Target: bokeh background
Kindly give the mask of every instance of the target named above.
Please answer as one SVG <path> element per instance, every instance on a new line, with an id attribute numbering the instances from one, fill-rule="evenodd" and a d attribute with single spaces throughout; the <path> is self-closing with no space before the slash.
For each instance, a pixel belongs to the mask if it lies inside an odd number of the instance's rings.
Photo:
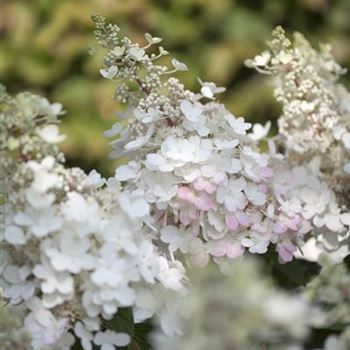
<path id="1" fill-rule="evenodd" d="M 191 70 L 180 75 L 190 89 L 198 90 L 197 76 L 227 87 L 227 91 L 220 98 L 234 114 L 243 116 L 252 121 L 261 122 L 278 117 L 280 107 L 273 101 L 271 88 L 265 78 L 244 67 L 244 60 L 255 55 L 265 48 L 265 43 L 275 25 L 283 25 L 288 32 L 301 31 L 316 47 L 319 41 L 332 43 L 335 57 L 345 67 L 350 67 L 350 0 L 147 0 L 3 0 L 1 28 L 1 79 L 11 93 L 27 90 L 42 94 L 52 101 L 62 102 L 66 111 L 62 124 L 63 130 L 68 136 L 62 147 L 70 164 L 78 165 L 87 170 L 95 167 L 105 175 L 113 174 L 116 163 L 107 158 L 110 146 L 101 133 L 115 121 L 114 111 L 122 109 L 112 98 L 113 84 L 101 78 L 98 72 L 101 65 L 101 57 L 88 55 L 89 45 L 95 45 L 92 33 L 93 29 L 89 13 L 96 11 L 119 25 L 132 38 L 142 43 L 144 31 L 163 38 L 163 45 L 172 55 L 186 63 Z M 343 81 L 349 88 L 350 84 L 349 76 L 344 76 Z"/>

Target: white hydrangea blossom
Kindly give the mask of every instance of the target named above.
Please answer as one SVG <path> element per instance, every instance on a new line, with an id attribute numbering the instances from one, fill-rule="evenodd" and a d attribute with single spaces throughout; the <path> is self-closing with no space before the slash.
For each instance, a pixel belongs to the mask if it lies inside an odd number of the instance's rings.
<path id="1" fill-rule="evenodd" d="M 333 82 L 342 71 L 326 49 L 320 57 L 299 35 L 295 49 L 278 28 L 270 49 L 247 63 L 263 73 L 273 73 L 277 80 L 276 97 L 284 106 L 277 143 L 286 149 L 285 154 L 278 153 L 275 141 L 267 138 L 271 124 L 252 124 L 230 112 L 214 98 L 225 89 L 202 80 L 199 94 L 189 91 L 170 74 L 188 69 L 185 64 L 173 58 L 171 70 L 154 62 L 168 53 L 160 45 L 158 53 L 148 54 L 148 48 L 162 40 L 146 33 L 147 44 L 143 47 L 122 36 L 117 26 L 105 23 L 103 17 L 92 15 L 97 27 L 96 36 L 101 45 L 108 50 L 101 73 L 102 77 L 116 82 L 116 97 L 128 107 L 118 115 L 119 121 L 104 133 L 106 137 L 118 137 L 112 144 L 112 157 L 128 154 L 129 162 L 117 168 L 113 178 L 105 179 L 93 169 L 87 176 L 81 169 L 65 167 L 58 145 L 64 138 L 56 127 L 62 106 L 27 93 L 12 98 L 5 93 L 1 96 L 4 121 L 1 125 L 1 166 L 6 170 L 1 176 L 2 211 L 1 260 L 0 273 L 4 298 L 14 305 L 22 304 L 24 311 L 24 327 L 31 337 L 30 349 L 53 348 L 57 350 L 71 349 L 77 338 L 84 350 L 111 350 L 128 345 L 132 340 L 129 334 L 108 329 L 108 322 L 114 319 L 120 309 L 130 308 L 135 324 L 154 317 L 165 335 L 175 337 L 173 342 L 160 337 L 155 343 L 157 347 L 198 349 L 220 347 L 223 338 L 233 347 L 250 345 L 251 335 L 267 344 L 272 333 L 298 350 L 307 333 L 309 306 L 300 298 L 278 291 L 271 293 L 270 286 L 259 278 L 249 264 L 240 270 L 241 287 L 232 288 L 238 296 L 232 303 L 231 289 L 213 281 L 219 313 L 227 300 L 233 308 L 244 305 L 241 321 L 249 322 L 249 327 L 220 335 L 224 327 L 212 327 L 220 332 L 210 339 L 196 328 L 205 316 L 212 301 L 211 288 L 206 288 L 207 294 L 186 298 L 186 271 L 183 263 L 204 267 L 212 258 L 226 273 L 233 260 L 247 253 L 264 255 L 273 244 L 281 262 L 286 263 L 296 257 L 317 260 L 326 250 L 337 263 L 348 255 L 350 218 L 348 197 L 349 149 L 349 92 Z M 187 328 L 181 311 L 184 304 L 198 316 Z M 330 337 L 324 346 L 342 346 L 345 337 Z M 227 325 L 232 321 L 228 312 L 220 321 Z M 267 141 L 268 149 L 262 152 L 259 141 Z M 273 349 L 282 349 L 277 343 Z"/>
<path id="2" fill-rule="evenodd" d="M 301 349 L 302 341 L 308 334 L 308 328 L 311 323 L 311 309 L 306 300 L 298 296 L 294 296 L 272 287 L 269 281 L 259 273 L 257 262 L 248 258 L 240 262 L 236 261 L 226 272 L 230 274 L 224 278 L 218 270 L 210 266 L 200 271 L 195 271 L 191 279 L 194 283 L 187 297 L 180 301 L 179 306 L 181 332 L 182 336 L 168 338 L 156 332 L 153 333 L 153 340 L 154 348 L 171 350 L 179 349 L 186 350 L 219 349 L 258 349 L 262 346 L 272 350 Z"/>
<path id="3" fill-rule="evenodd" d="M 114 156 L 129 153 L 131 161 L 116 170 L 115 179 L 125 182 L 125 188 L 144 192 L 147 201 L 151 206 L 152 214 L 160 242 L 168 244 L 170 257 L 179 251 L 196 264 L 205 265 L 211 255 L 218 264 L 224 262 L 226 258 L 233 259 L 243 254 L 245 250 L 255 254 L 265 254 L 270 244 L 274 244 L 282 262 L 290 261 L 310 232 L 328 230 L 345 239 L 350 227 L 343 219 L 344 210 L 337 204 L 333 193 L 323 181 L 318 179 L 318 173 L 308 174 L 308 165 L 293 168 L 283 155 L 276 153 L 276 147 L 271 140 L 268 152 L 260 152 L 258 141 L 266 139 L 270 126 L 255 125 L 250 133 L 252 125 L 240 117 L 236 117 L 215 100 L 214 92 L 223 92 L 220 88 L 201 82 L 202 88 L 199 95 L 186 90 L 178 80 L 168 76 L 167 67 L 156 65 L 155 61 L 162 53 L 157 56 L 147 54 L 147 47 L 143 48 L 142 55 L 137 59 L 129 52 L 134 48 L 138 50 L 139 46 L 121 35 L 119 28 L 109 27 L 97 16 L 98 29 L 97 38 L 108 51 L 105 57 L 106 70 L 114 66 L 119 67 L 112 79 L 116 82 L 117 96 L 129 106 L 121 116 L 125 119 L 124 126 L 116 125 L 106 132 L 107 136 L 118 134 L 122 137 L 112 142 Z M 124 76 L 130 77 L 138 86 L 137 93 L 124 85 Z M 314 198 L 320 190 L 324 193 L 320 204 Z M 125 48 L 122 53 L 114 54 L 115 46 Z"/>
<path id="4" fill-rule="evenodd" d="M 152 221 L 148 204 L 142 191 L 124 191 L 118 195 L 120 184 L 113 179 L 106 181 L 96 171 L 87 175 L 75 169 L 66 169 L 57 159 L 57 149 L 48 147 L 46 158 L 21 159 L 13 169 L 12 191 L 4 207 L 6 223 L 4 233 L 1 237 L 2 252 L 1 273 L 3 296 L 13 304 L 24 303 L 27 309 L 24 321 L 25 330 L 30 333 L 32 350 L 51 346 L 57 349 L 70 349 L 75 340 L 72 333 L 80 339 L 84 350 L 92 349 L 93 345 L 105 349 L 113 349 L 127 345 L 130 341 L 129 335 L 103 329 L 103 321 L 112 319 L 119 309 L 128 307 L 132 309 L 136 320 L 144 320 L 156 314 L 162 321 L 165 332 L 172 332 L 172 324 L 167 321 L 167 309 L 172 307 L 175 294 L 184 292 L 185 269 L 178 260 L 168 261 L 152 242 Z M 158 294 L 150 294 L 148 303 L 140 302 L 137 293 L 153 289 L 163 296 L 160 304 Z M 38 132 L 34 126 L 32 136 L 35 142 L 51 144 L 51 140 L 41 137 L 40 141 L 36 139 Z M 59 133 L 56 138 L 62 140 Z"/>

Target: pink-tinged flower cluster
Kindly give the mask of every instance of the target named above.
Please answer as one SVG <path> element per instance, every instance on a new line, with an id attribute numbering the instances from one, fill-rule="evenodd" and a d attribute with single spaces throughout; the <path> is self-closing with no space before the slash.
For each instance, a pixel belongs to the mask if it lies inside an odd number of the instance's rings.
<path id="1" fill-rule="evenodd" d="M 347 237 L 349 227 L 344 215 L 326 184 L 319 180 L 317 172 L 308 175 L 308 162 L 294 170 L 289 159 L 285 160 L 283 155 L 277 153 L 273 141 L 269 142 L 269 152 L 261 152 L 259 142 L 267 137 L 271 123 L 253 126 L 242 117 L 236 117 L 215 100 L 215 94 L 225 91 L 214 84 L 200 81 L 202 88 L 197 94 L 187 90 L 178 80 L 167 75 L 174 72 L 165 67 L 156 65 L 154 56 L 148 56 L 145 51 L 136 59 L 130 51 L 135 44 L 129 42 L 123 54 L 113 57 L 114 44 L 105 39 L 105 45 L 108 51 L 105 62 L 107 71 L 118 65 L 117 72 L 107 79 L 115 80 L 117 91 L 121 91 L 120 99 L 128 104 L 126 110 L 120 115 L 124 120 L 115 124 L 105 135 L 109 137 L 119 134 L 120 138 L 112 143 L 114 150 L 112 156 L 128 153 L 132 161 L 116 170 L 116 178 L 125 183 L 125 188 L 141 190 L 151 207 L 151 214 L 155 221 L 160 247 L 165 243 L 169 245 L 169 251 L 171 255 L 179 251 L 197 264 L 205 265 L 211 255 L 218 263 L 239 256 L 245 251 L 256 254 L 265 254 L 271 244 L 275 245 L 282 263 L 290 261 L 309 232 L 331 230 L 338 239 L 339 234 Z M 326 192 L 330 202 L 315 203 L 308 195 L 308 186 L 322 197 Z M 125 88 L 123 84 L 126 73 L 139 87 L 138 95 Z M 175 60 L 175 71 L 186 67 Z M 120 43 L 125 44 L 118 30 L 117 36 Z"/>
<path id="2" fill-rule="evenodd" d="M 333 193 L 307 168 L 289 168 L 282 155 L 277 153 L 273 142 L 269 142 L 269 151 L 265 153 L 260 152 L 255 140 L 247 131 L 252 126 L 241 118 L 236 118 L 217 103 L 202 104 L 197 96 L 192 101 L 182 100 L 179 105 L 183 115 L 176 127 L 157 131 L 149 143 L 157 145 L 144 155 L 140 152 L 134 160 L 116 170 L 116 179 L 127 182 L 127 187 L 142 190 L 147 200 L 152 206 L 152 212 L 159 234 L 159 240 L 167 244 L 171 255 L 180 252 L 196 265 L 204 266 L 211 256 L 218 263 L 241 256 L 246 251 L 255 254 L 265 254 L 271 244 L 275 245 L 281 262 L 292 261 L 298 246 L 302 246 L 305 235 L 316 227 L 324 228 L 338 232 L 346 230 L 345 223 L 341 223 L 341 212 L 336 203 L 331 201 Z M 306 192 L 321 193 L 326 197 L 321 204 L 315 202 Z M 189 132 L 185 127 L 193 120 L 200 121 L 200 127 Z M 329 224 L 328 220 L 335 211 L 338 216 L 339 226 Z M 202 136 L 200 130 L 208 130 L 207 135 Z M 158 137 L 162 140 L 159 145 L 155 144 Z"/>

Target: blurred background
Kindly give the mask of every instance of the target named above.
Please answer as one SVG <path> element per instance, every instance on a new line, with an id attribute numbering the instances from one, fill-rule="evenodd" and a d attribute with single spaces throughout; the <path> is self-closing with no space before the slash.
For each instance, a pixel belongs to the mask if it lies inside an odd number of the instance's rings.
<path id="1" fill-rule="evenodd" d="M 113 174 L 116 164 L 107 158 L 109 151 L 108 141 L 101 135 L 115 120 L 114 111 L 122 109 L 112 98 L 114 84 L 100 77 L 101 57 L 88 55 L 89 45 L 95 45 L 90 14 L 93 10 L 105 16 L 120 26 L 130 38 L 143 42 L 144 31 L 163 38 L 163 46 L 174 56 L 188 65 L 191 71 L 179 74 L 190 89 L 198 90 L 197 76 L 227 88 L 227 92 L 219 97 L 235 115 L 241 115 L 252 121 L 263 123 L 269 119 L 276 119 L 279 113 L 279 106 L 273 101 L 271 88 L 265 78 L 243 66 L 244 60 L 255 55 L 265 48 L 271 30 L 277 25 L 283 25 L 288 32 L 301 31 L 315 47 L 320 42 L 331 42 L 336 59 L 345 67 L 350 67 L 350 0 L 104 0 L 2 0 L 1 43 L 1 79 L 11 93 L 27 90 L 44 95 L 53 102 L 61 102 L 66 110 L 62 124 L 63 130 L 68 136 L 62 147 L 70 164 L 78 165 L 87 170 L 95 168 L 105 175 Z M 350 88 L 349 75 L 342 80 Z"/>

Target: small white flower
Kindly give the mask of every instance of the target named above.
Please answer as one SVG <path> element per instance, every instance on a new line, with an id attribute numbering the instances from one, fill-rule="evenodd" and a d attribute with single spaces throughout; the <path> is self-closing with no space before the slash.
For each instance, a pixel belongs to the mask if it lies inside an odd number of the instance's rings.
<path id="1" fill-rule="evenodd" d="M 98 207 L 95 202 L 89 203 L 86 200 L 80 193 L 75 192 L 68 193 L 68 200 L 62 204 L 62 212 L 67 220 L 69 220 L 76 224 L 76 228 L 81 227 L 83 233 L 85 227 L 87 232 L 92 229 L 99 225 L 98 214 Z"/>
<path id="2" fill-rule="evenodd" d="M 234 149 L 240 142 L 238 139 L 228 140 L 219 139 L 215 139 L 214 143 L 218 150 Z"/>
<path id="3" fill-rule="evenodd" d="M 147 112 L 144 112 L 138 109 L 135 109 L 134 112 L 135 118 L 144 124 L 148 124 L 149 123 L 154 122 L 160 119 L 161 115 L 159 111 L 159 110 L 156 109 L 151 107 L 147 109 Z"/>
<path id="4" fill-rule="evenodd" d="M 188 69 L 187 65 L 179 61 L 174 58 L 173 57 L 172 61 L 171 61 L 174 68 L 179 71 L 187 71 Z"/>
<path id="5" fill-rule="evenodd" d="M 10 225 L 5 227 L 4 235 L 4 239 L 9 243 L 15 245 L 21 245 L 25 244 L 27 239 L 23 231 L 23 229 L 17 226 L 13 225 Z"/>
<path id="6" fill-rule="evenodd" d="M 158 274 L 158 278 L 162 284 L 165 288 L 174 290 L 178 291 L 183 289 L 183 282 L 185 270 L 183 266 L 179 261 L 175 261 L 171 263 L 163 257 L 159 257 L 160 270 Z"/>
<path id="7" fill-rule="evenodd" d="M 122 131 L 123 127 L 124 126 L 120 123 L 115 123 L 111 128 L 107 130 L 103 133 L 105 137 L 112 137 L 118 134 Z"/>
<path id="8" fill-rule="evenodd" d="M 52 345 L 61 349 L 60 345 L 67 346 L 63 349 L 68 349 L 74 344 L 74 339 L 65 337 L 65 333 L 68 323 L 68 319 L 56 319 L 52 313 L 44 307 L 39 298 L 33 298 L 28 304 L 29 309 L 32 310 L 26 317 L 24 322 L 25 328 L 30 334 L 32 339 L 31 341 L 34 349 L 40 349 Z"/>
<path id="9" fill-rule="evenodd" d="M 45 208 L 41 210 L 35 210 L 29 209 L 25 212 L 20 212 L 15 215 L 14 219 L 15 223 L 21 226 L 28 227 L 30 233 L 37 237 L 43 237 L 47 235 L 52 232 L 54 232 L 61 228 L 62 224 L 62 219 L 58 216 L 56 214 L 52 208 Z"/>
<path id="10" fill-rule="evenodd" d="M 129 54 L 132 59 L 136 61 L 140 61 L 144 59 L 145 55 L 145 50 L 141 48 L 134 46 L 129 49 Z"/>
<path id="11" fill-rule="evenodd" d="M 119 57 L 123 55 L 125 51 L 125 47 L 116 46 L 111 50 L 113 51 L 111 51 L 114 56 Z"/>
<path id="12" fill-rule="evenodd" d="M 65 135 L 61 135 L 59 132 L 59 128 L 55 124 L 51 124 L 45 126 L 40 129 L 37 130 L 38 135 L 46 142 L 52 144 L 54 144 L 62 142 L 66 137 Z"/>
<path id="13" fill-rule="evenodd" d="M 134 233 L 138 227 L 134 224 L 136 223 L 130 222 L 124 215 L 120 215 L 109 221 L 104 227 L 102 234 L 105 242 L 109 242 L 115 246 L 118 250 L 122 249 L 126 252 L 131 255 L 136 255 L 138 252 L 138 248 L 134 239 Z"/>
<path id="14" fill-rule="evenodd" d="M 12 304 L 18 304 L 24 300 L 30 299 L 33 295 L 35 290 L 35 283 L 32 281 L 28 281 L 27 278 L 32 274 L 32 270 L 29 266 L 25 265 L 20 267 L 13 265 L 6 265 L 3 270 L 3 282 L 4 282 L 2 286 L 4 293 L 5 298 L 9 298 Z"/>
<path id="15" fill-rule="evenodd" d="M 161 46 L 159 46 L 159 53 L 161 56 L 166 55 L 167 55 L 170 53 Z"/>
<path id="16" fill-rule="evenodd" d="M 56 103 L 50 104 L 50 102 L 45 98 L 41 97 L 37 97 L 37 99 L 38 107 L 37 105 L 38 110 L 38 114 L 43 115 L 52 115 L 56 116 L 60 115 L 64 113 L 62 110 L 62 104 L 60 103 Z"/>
<path id="17" fill-rule="evenodd" d="M 86 180 L 86 185 L 91 187 L 98 188 L 102 187 L 106 182 L 105 178 L 101 178 L 103 177 L 95 170 L 91 170 L 89 174 L 88 173 L 88 177 Z"/>
<path id="18" fill-rule="evenodd" d="M 100 72 L 101 76 L 107 79 L 112 79 L 117 75 L 118 71 L 119 70 L 117 66 L 113 65 L 107 68 L 103 69 L 100 70 Z"/>
<path id="19" fill-rule="evenodd" d="M 119 194 L 118 200 L 122 210 L 131 218 L 141 218 L 145 217 L 149 215 L 150 208 L 147 202 L 144 197 L 144 192 L 141 190 L 136 190 L 132 192 L 125 191 Z"/>
<path id="20" fill-rule="evenodd" d="M 251 128 L 252 124 L 250 123 L 245 122 L 244 118 L 242 117 L 236 118 L 232 115 L 226 115 L 225 118 L 228 123 L 232 128 L 235 133 L 239 135 L 245 135 L 247 130 Z"/>
<path id="21" fill-rule="evenodd" d="M 118 347 L 123 347 L 129 344 L 130 342 L 130 337 L 128 334 L 124 333 L 119 333 L 109 330 L 104 331 L 106 332 L 97 332 L 94 338 L 94 343 L 97 345 L 101 346 L 101 350 L 115 350 L 117 346 Z"/>
<path id="22" fill-rule="evenodd" d="M 176 183 L 177 181 L 176 177 L 173 174 L 169 173 L 164 174 L 164 173 L 148 171 L 145 169 L 141 177 L 141 183 L 144 184 L 145 196 L 148 202 L 153 203 L 167 202 L 177 194 L 178 187 Z"/>
<path id="23" fill-rule="evenodd" d="M 265 51 L 258 55 L 253 58 L 255 59 L 247 59 L 245 62 L 246 66 L 249 67 L 262 67 L 266 66 L 269 62 L 271 58 L 271 55 L 269 51 Z"/>
<path id="24" fill-rule="evenodd" d="M 249 252 L 255 254 L 263 254 L 267 252 L 270 241 L 269 240 L 259 236 L 260 235 L 250 235 L 249 239 L 248 237 L 244 238 L 240 241 L 242 246 L 248 248 Z"/>
<path id="25" fill-rule="evenodd" d="M 63 271 L 67 271 L 75 274 L 80 272 L 82 270 L 90 270 L 94 268 L 96 260 L 95 257 L 88 252 L 90 245 L 90 239 L 86 238 L 87 237 L 82 238 L 71 232 L 67 233 L 64 233 L 57 237 L 55 242 L 48 240 L 44 244 L 43 248 L 49 258 L 52 265 L 55 270 L 60 272 Z"/>
<path id="26" fill-rule="evenodd" d="M 54 201 L 55 197 L 52 193 L 48 193 L 48 194 L 38 192 L 31 188 L 30 188 L 26 190 L 25 191 L 25 195 L 27 200 L 32 207 L 36 209 L 40 209 L 49 208 Z"/>
<path id="27" fill-rule="evenodd" d="M 151 34 L 147 33 L 145 33 L 145 38 L 149 44 L 157 44 L 161 42 L 162 40 L 162 38 L 157 37 L 153 37 Z"/>
<path id="28" fill-rule="evenodd" d="M 279 61 L 283 64 L 288 64 L 293 58 L 293 56 L 289 53 L 288 53 L 285 51 L 281 51 L 277 54 L 276 59 Z"/>
<path id="29" fill-rule="evenodd" d="M 149 153 L 151 154 L 147 154 L 145 163 L 146 167 L 150 170 L 158 170 L 164 172 L 169 172 L 173 170 L 174 168 L 172 165 L 168 164 L 167 160 L 161 155 L 156 153 Z"/>
<path id="30" fill-rule="evenodd" d="M 201 88 L 201 92 L 202 96 L 207 98 L 211 99 L 215 96 L 213 95 L 224 92 L 226 89 L 223 87 L 217 87 L 215 83 L 211 82 L 204 82 L 199 79 L 198 79 L 202 87 Z"/>
<path id="31" fill-rule="evenodd" d="M 36 265 L 33 270 L 33 273 L 37 278 L 42 280 L 41 285 L 41 290 L 44 295 L 43 298 L 43 302 L 46 307 L 51 308 L 62 303 L 66 300 L 70 300 L 74 292 L 74 279 L 69 273 L 65 272 L 59 272 L 54 269 L 47 260 L 43 259 L 41 264 Z"/>
<path id="32" fill-rule="evenodd" d="M 189 121 L 194 122 L 198 121 L 198 119 L 203 112 L 203 107 L 198 103 L 199 104 L 194 104 L 191 102 L 186 100 L 182 100 L 180 104 L 180 108 L 182 112 Z"/>
<path id="33" fill-rule="evenodd" d="M 75 335 L 79 338 L 82 346 L 84 350 L 92 350 L 92 345 L 93 337 L 92 333 L 87 330 L 82 323 L 78 321 L 78 322 L 75 323 L 74 327 L 74 331 Z"/>
<path id="34" fill-rule="evenodd" d="M 118 167 L 115 172 L 115 178 L 119 181 L 125 181 L 132 180 L 136 181 L 138 179 L 139 175 L 140 168 L 140 164 L 134 161 L 130 161 L 127 165 L 123 165 Z"/>
<path id="35" fill-rule="evenodd" d="M 161 229 L 160 236 L 161 241 L 168 244 L 168 248 L 171 253 L 172 253 L 176 252 L 187 238 L 187 232 L 181 230 L 174 226 L 170 225 L 167 226 Z"/>
<path id="36" fill-rule="evenodd" d="M 259 190 L 257 185 L 253 183 L 248 183 L 244 189 L 244 192 L 247 198 L 251 203 L 255 205 L 260 206 L 264 204 L 266 200 L 266 194 L 260 191 Z"/>
<path id="37" fill-rule="evenodd" d="M 228 211 L 233 212 L 244 209 L 248 203 L 247 199 L 242 191 L 246 188 L 247 183 L 242 176 L 236 180 L 230 179 L 226 185 L 222 185 L 218 188 L 216 196 L 218 203 L 224 203 Z"/>
<path id="38" fill-rule="evenodd" d="M 33 171 L 34 179 L 31 185 L 30 189 L 42 194 L 46 192 L 50 189 L 55 187 L 59 183 L 59 179 L 58 175 L 53 172 L 51 168 L 55 165 L 55 160 L 51 157 L 46 157 L 40 164 L 36 162 L 32 161 L 27 163 L 27 167 Z"/>
<path id="39" fill-rule="evenodd" d="M 252 131 L 253 132 L 248 134 L 248 135 L 252 140 L 257 141 L 258 141 L 265 138 L 268 134 L 271 127 L 271 123 L 269 120 L 264 126 L 258 123 L 253 124 Z"/>
<path id="40" fill-rule="evenodd" d="M 127 151 L 135 151 L 141 147 L 146 144 L 152 135 L 154 131 L 154 125 L 152 124 L 148 129 L 145 135 L 144 136 L 140 136 L 124 145 L 124 149 Z"/>

